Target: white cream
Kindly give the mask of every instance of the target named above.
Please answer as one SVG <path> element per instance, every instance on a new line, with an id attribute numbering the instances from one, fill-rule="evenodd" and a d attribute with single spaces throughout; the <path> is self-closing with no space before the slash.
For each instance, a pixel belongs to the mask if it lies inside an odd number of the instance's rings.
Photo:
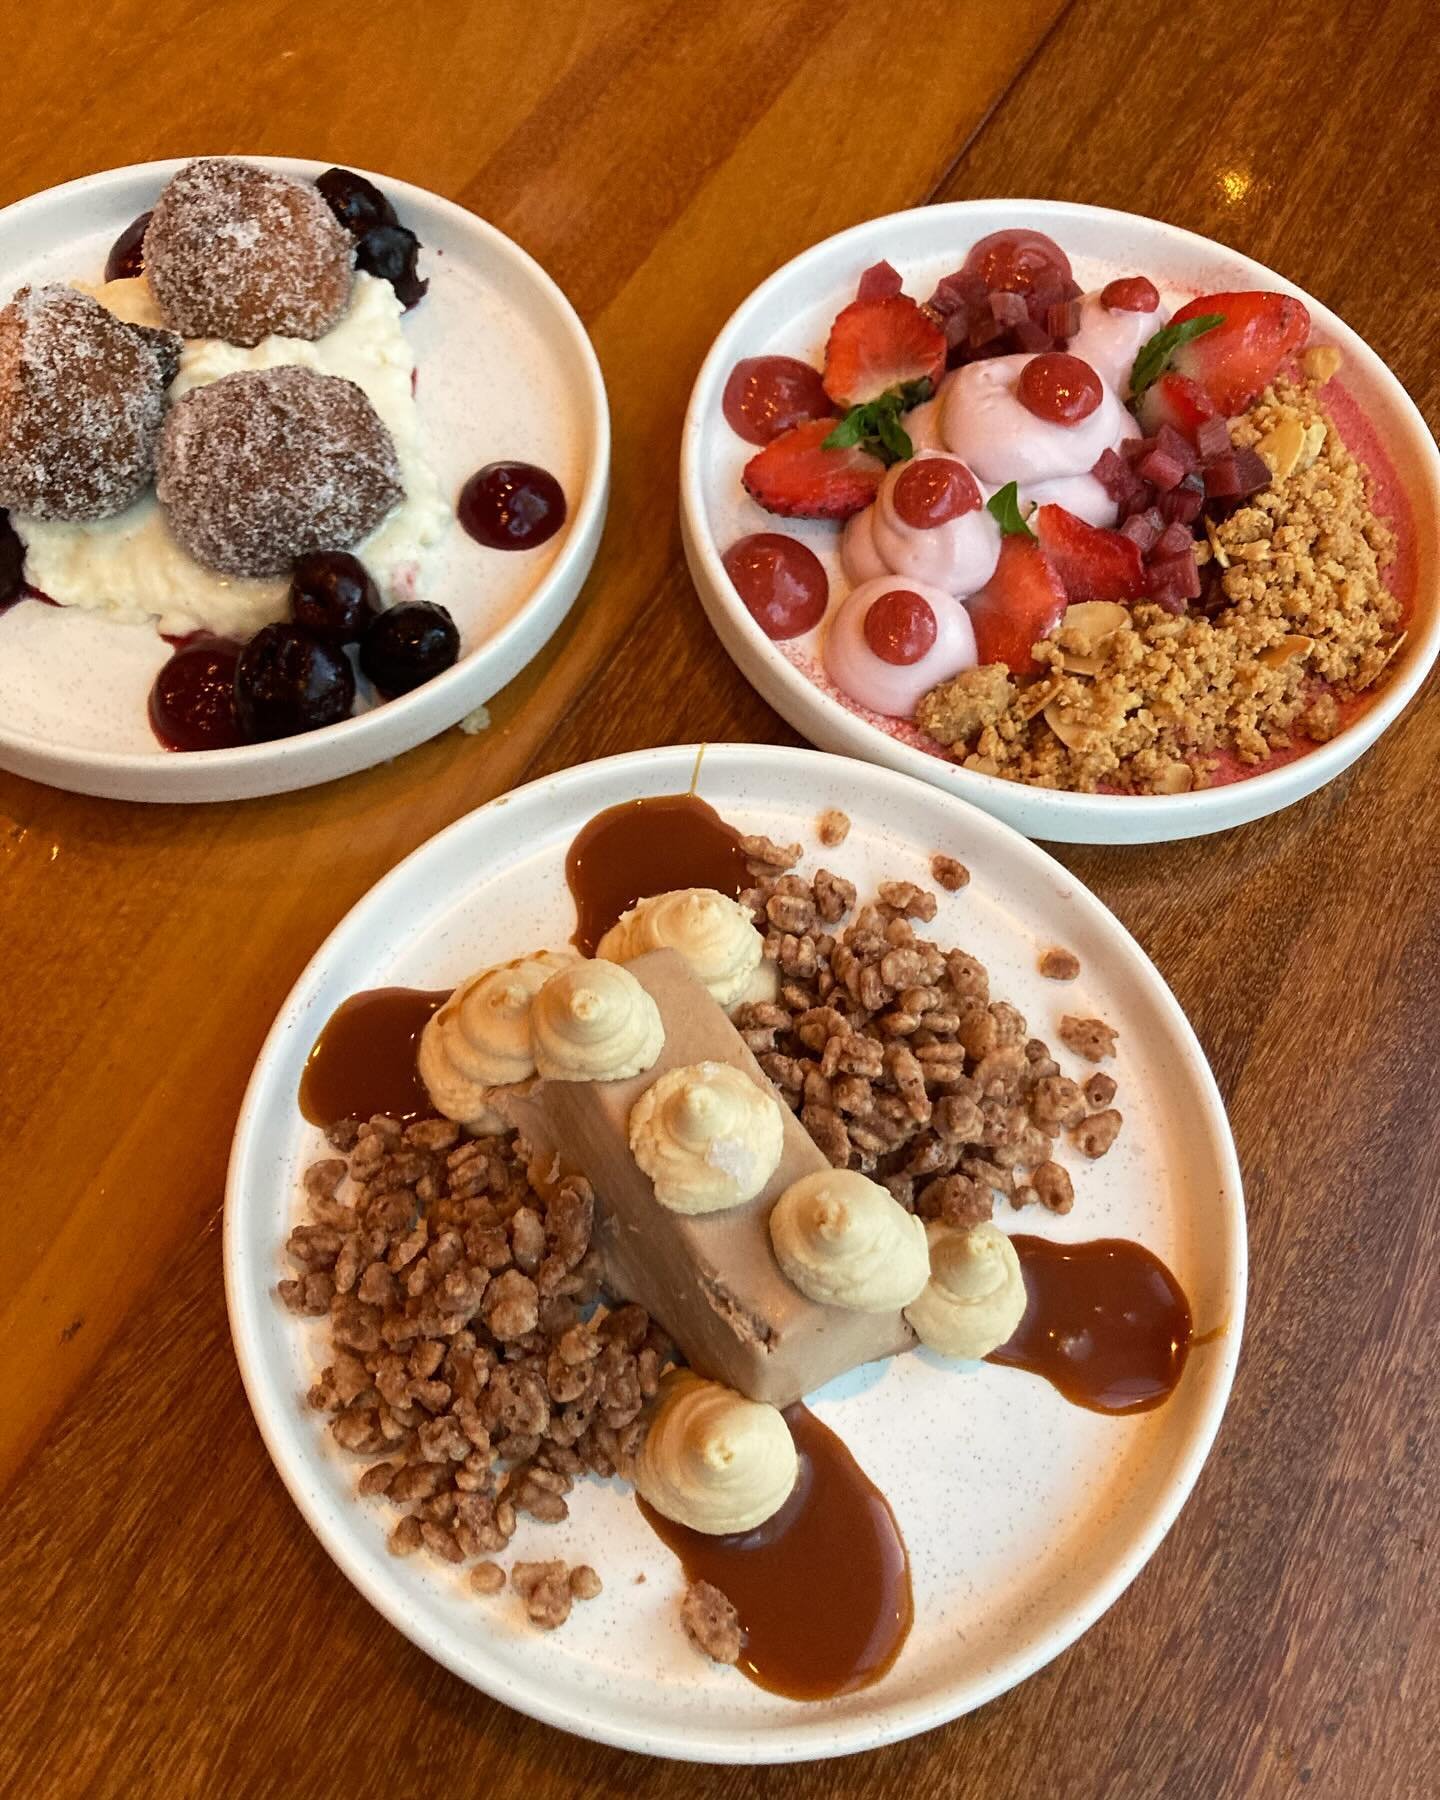
<path id="1" fill-rule="evenodd" d="M 1026 1310 L 1026 1293 L 1017 1252 L 1007 1235 L 989 1222 L 964 1230 L 934 1220 L 926 1227 L 932 1276 L 922 1293 L 905 1308 L 905 1315 L 923 1344 L 946 1357 L 978 1360 L 1011 1338 Z"/>
<path id="2" fill-rule="evenodd" d="M 624 914 L 600 940 L 596 955 L 611 962 L 624 963 L 645 952 L 665 947 L 675 950 L 721 1006 L 729 1008 L 747 998 L 763 956 L 763 940 L 747 908 L 718 891 L 704 888 L 688 888 L 646 898 Z"/>
<path id="3" fill-rule="evenodd" d="M 551 976 L 577 959 L 572 953 L 544 951 L 481 971 L 461 985 L 427 1023 L 418 1048 L 417 1067 L 433 1104 L 443 1116 L 459 1121 L 474 1135 L 502 1131 L 508 1122 L 491 1101 L 495 1089 L 520 1083 L 535 1073 L 529 1014 L 534 996 Z"/>
<path id="4" fill-rule="evenodd" d="M 1168 309 L 1162 304 L 1151 313 L 1105 308 L 1100 299 L 1101 289 L 1084 295 L 1080 303 L 1080 329 L 1067 345 L 1069 352 L 1090 364 L 1106 384 L 1122 396 L 1127 393 L 1135 359 L 1143 345 L 1168 322 Z"/>
<path id="5" fill-rule="evenodd" d="M 654 999 L 627 969 L 607 961 L 579 961 L 552 977 L 540 989 L 530 1008 L 530 1026 L 536 1069 L 541 1076 L 554 1080 L 601 1081 L 624 1079 L 652 1067 L 664 1045 L 664 1027 Z"/>
<path id="6" fill-rule="evenodd" d="M 800 1292 L 817 1302 L 869 1313 L 903 1309 L 923 1291 L 931 1273 L 924 1222 L 908 1212 L 883 1187 L 857 1172 L 831 1169 L 804 1177 L 785 1190 L 769 1216 L 772 1245 L 783 1273 Z"/>
<path id="7" fill-rule="evenodd" d="M 639 1167 L 651 1179 L 657 1200 L 673 1211 L 688 1214 L 712 1213 L 742 1204 L 758 1195 L 781 1161 L 785 1125 L 779 1102 L 742 1071 L 727 1064 L 708 1061 L 668 1071 L 640 1096 L 631 1110 L 628 1127 L 629 1145 Z"/>
<path id="8" fill-rule="evenodd" d="M 682 1370 L 666 1378 L 635 1464 L 634 1487 L 661 1515 L 705 1534 L 716 1535 L 751 1530 L 776 1513 L 792 1493 L 798 1474 L 798 1458 L 788 1425 L 777 1408 L 748 1400 L 729 1388 Z"/>
<path id="9" fill-rule="evenodd" d="M 1076 424 L 1066 425 L 1037 417 L 1022 404 L 1016 392 L 1020 374 L 1032 358 L 1027 355 L 998 356 L 962 366 L 946 381 L 942 396 L 941 425 L 946 446 L 990 489 L 1016 480 L 1023 500 L 1034 484 L 1087 474 L 1106 448 L 1117 449 L 1127 439 L 1141 435 L 1139 427 L 1111 388 L 1102 383 L 1102 398 L 1093 412 Z"/>
<path id="10" fill-rule="evenodd" d="M 331 330 L 315 342 L 271 336 L 249 349 L 210 339 L 185 340 L 170 399 L 236 371 L 295 365 L 350 379 L 366 393 L 394 439 L 406 495 L 367 540 L 354 547 L 389 603 L 414 597 L 426 554 L 444 535 L 453 517 L 421 447 L 418 409 L 411 389 L 415 363 L 400 323 L 403 310 L 389 283 L 360 272 L 347 311 Z M 57 603 L 101 612 L 120 622 L 155 621 L 162 632 L 177 635 L 200 629 L 241 638 L 284 616 L 288 578 L 245 579 L 222 576 L 197 564 L 172 538 L 152 488 L 125 512 L 105 520 L 77 522 L 46 521 L 14 513 L 11 519 L 25 544 L 27 580 Z M 132 324 L 163 325 L 163 318 L 142 277 L 98 285 L 75 284 Z"/>
<path id="11" fill-rule="evenodd" d="M 830 615 L 821 649 L 826 670 L 836 686 L 853 699 L 879 714 L 911 718 L 921 698 L 938 684 L 978 664 L 974 627 L 964 605 L 951 594 L 928 584 L 888 576 L 857 585 Z M 916 594 L 929 605 L 937 626 L 935 640 L 919 659 L 909 664 L 893 664 L 877 656 L 865 637 L 865 621 L 871 605 L 895 589 Z"/>

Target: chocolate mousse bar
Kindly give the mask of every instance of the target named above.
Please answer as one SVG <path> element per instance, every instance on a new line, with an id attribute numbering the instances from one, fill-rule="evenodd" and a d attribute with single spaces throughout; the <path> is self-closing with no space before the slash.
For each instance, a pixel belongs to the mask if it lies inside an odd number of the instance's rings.
<path id="1" fill-rule="evenodd" d="M 793 1181 L 831 1166 L 777 1093 L 784 1120 L 784 1146 L 778 1167 L 755 1199 L 722 1211 L 687 1216 L 663 1206 L 629 1150 L 628 1123 L 634 1102 L 666 1072 L 708 1060 L 740 1069 L 770 1094 L 776 1091 L 724 1011 L 673 950 L 644 953 L 625 965 L 656 1002 L 667 1034 L 659 1059 L 642 1074 L 611 1082 L 537 1081 L 526 1092 L 507 1095 L 506 1106 L 537 1157 L 583 1173 L 597 1192 L 597 1234 L 611 1291 L 642 1305 L 672 1336 L 693 1368 L 755 1400 L 786 1406 L 853 1367 L 912 1347 L 915 1336 L 899 1311 L 876 1314 L 817 1304 L 798 1292 L 781 1272 L 771 1246 L 767 1219 L 776 1199 Z"/>

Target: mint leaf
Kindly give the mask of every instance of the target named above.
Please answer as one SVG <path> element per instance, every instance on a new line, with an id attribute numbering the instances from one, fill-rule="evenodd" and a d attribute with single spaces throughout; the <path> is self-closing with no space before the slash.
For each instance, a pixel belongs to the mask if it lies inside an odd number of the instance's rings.
<path id="1" fill-rule="evenodd" d="M 902 412 L 930 398 L 934 386 L 927 377 L 890 388 L 872 401 L 851 408 L 822 442 L 822 448 L 833 449 L 861 448 L 888 465 L 913 456 L 913 444 L 900 421 Z"/>
<path id="2" fill-rule="evenodd" d="M 1003 535 L 1022 535 L 1033 539 L 1036 535 L 1029 527 L 1026 517 L 1021 511 L 1018 499 L 1018 483 L 1011 481 L 997 491 L 987 503 L 987 509 L 999 525 Z"/>
<path id="3" fill-rule="evenodd" d="M 1130 398 L 1135 401 L 1163 373 L 1174 351 L 1225 322 L 1224 315 L 1216 313 L 1196 316 L 1182 322 L 1169 324 L 1153 335 L 1141 349 L 1135 360 L 1130 379 Z"/>

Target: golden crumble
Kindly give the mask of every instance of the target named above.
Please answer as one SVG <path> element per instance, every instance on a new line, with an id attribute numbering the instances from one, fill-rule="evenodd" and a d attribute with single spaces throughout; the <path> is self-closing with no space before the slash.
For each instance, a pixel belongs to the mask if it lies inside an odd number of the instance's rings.
<path id="1" fill-rule="evenodd" d="M 1196 553 L 1206 573 L 1208 611 L 1173 616 L 1154 604 L 1093 602 L 1069 608 L 1056 637 L 1034 647 L 1043 674 L 1021 687 L 996 667 L 966 672 L 923 697 L 916 722 L 967 767 L 1038 786 L 1084 791 L 1104 788 L 1145 794 L 1174 793 L 1209 785 L 1225 752 L 1251 767 L 1300 740 L 1322 743 L 1341 729 L 1340 703 L 1375 684 L 1401 640 L 1401 606 L 1380 575 L 1395 551 L 1393 532 L 1373 511 L 1368 474 L 1345 446 L 1319 401 L 1316 382 L 1277 381 L 1230 429 L 1236 446 L 1256 448 L 1273 470 L 1272 484 L 1208 530 Z"/>

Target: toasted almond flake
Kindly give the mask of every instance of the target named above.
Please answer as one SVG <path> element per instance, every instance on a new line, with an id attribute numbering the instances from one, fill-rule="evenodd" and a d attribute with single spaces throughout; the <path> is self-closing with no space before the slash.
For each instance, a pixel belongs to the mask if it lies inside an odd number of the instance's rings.
<path id="1" fill-rule="evenodd" d="M 1322 451 L 1326 438 L 1326 427 L 1323 421 L 1314 420 L 1305 428 L 1301 452 L 1297 467 L 1300 471 L 1312 466 Z"/>
<path id="2" fill-rule="evenodd" d="M 1085 723 L 1075 714 L 1056 701 L 1044 709 L 1044 717 L 1052 732 L 1069 750 L 1082 751 L 1099 741 L 1101 736 L 1093 726 Z"/>
<path id="3" fill-rule="evenodd" d="M 1062 650 L 1084 656 L 1094 655 L 1106 641 L 1131 622 L 1128 609 L 1120 603 L 1112 601 L 1090 601 L 1069 605 L 1061 621 L 1058 638 Z"/>
<path id="4" fill-rule="evenodd" d="M 1313 346 L 1303 353 L 1301 363 L 1304 374 L 1309 378 L 1322 384 L 1330 380 L 1338 373 L 1343 361 L 1341 353 L 1335 346 Z"/>
<path id="5" fill-rule="evenodd" d="M 1302 635 L 1289 634 L 1277 644 L 1271 646 L 1259 653 L 1258 660 L 1269 668 L 1280 668 L 1295 658 L 1308 656 L 1313 648 L 1313 639 Z"/>
<path id="6" fill-rule="evenodd" d="M 1219 540 L 1214 522 L 1206 517 L 1205 526 L 1207 536 L 1211 550 L 1218 565 L 1223 569 L 1228 569 L 1231 565 L 1229 556 Z"/>
<path id="7" fill-rule="evenodd" d="M 1283 420 L 1259 440 L 1255 448 L 1269 468 L 1275 483 L 1284 482 L 1298 466 L 1305 442 L 1305 430 L 1298 418 L 1290 417 Z"/>
<path id="8" fill-rule="evenodd" d="M 1154 791 L 1163 794 L 1176 794 L 1190 791 L 1194 783 L 1194 775 L 1192 769 L 1185 762 L 1175 761 L 1162 769 L 1154 780 Z"/>

